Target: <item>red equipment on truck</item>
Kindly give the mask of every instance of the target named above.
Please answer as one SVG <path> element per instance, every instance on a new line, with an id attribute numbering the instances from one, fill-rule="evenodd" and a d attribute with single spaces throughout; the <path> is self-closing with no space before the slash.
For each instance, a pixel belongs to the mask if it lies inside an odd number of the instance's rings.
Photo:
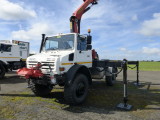
<path id="1" fill-rule="evenodd" d="M 18 75 L 23 76 L 27 79 L 32 78 L 42 78 L 44 75 L 40 69 L 42 66 L 39 62 L 36 66 L 30 68 L 26 68 L 18 69 L 17 72 Z"/>

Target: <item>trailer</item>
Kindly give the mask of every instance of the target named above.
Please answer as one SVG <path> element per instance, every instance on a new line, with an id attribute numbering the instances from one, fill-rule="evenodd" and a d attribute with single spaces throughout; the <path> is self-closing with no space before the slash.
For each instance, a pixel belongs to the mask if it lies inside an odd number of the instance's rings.
<path id="1" fill-rule="evenodd" d="M 101 79 L 105 78 L 106 82 L 106 85 L 113 86 L 116 80 L 117 75 L 123 70 L 124 72 L 123 77 L 124 75 L 124 84 L 127 84 L 127 69 L 128 61 L 126 60 L 117 61 L 105 60 L 100 60 L 96 51 L 92 47 L 92 36 L 90 35 L 91 31 L 89 29 L 87 35 L 80 35 L 80 23 L 82 15 L 90 9 L 92 5 L 96 5 L 98 3 L 97 0 L 84 0 L 84 2 L 73 14 L 70 18 L 70 27 L 71 33 L 63 34 L 59 34 L 52 36 L 47 36 L 47 38 L 45 34 L 42 34 L 42 40 L 40 48 L 40 53 L 36 55 L 31 56 L 27 58 L 27 68 L 19 69 L 17 72 L 20 76 L 24 76 L 28 82 L 28 87 L 30 87 L 34 94 L 38 96 L 45 96 L 49 94 L 55 85 L 64 86 L 64 97 L 66 101 L 70 104 L 74 104 L 74 105 L 82 103 L 86 99 L 88 92 L 89 87 L 92 83 L 92 79 Z M 127 99 L 127 92 L 123 92 L 125 93 L 124 97 L 126 103 Z M 118 70 L 118 67 L 122 69 Z M 124 90 L 126 91 L 126 86 Z"/>
<path id="2" fill-rule="evenodd" d="M 18 69 L 26 66 L 26 60 L 29 55 L 29 42 L 18 41 L 16 40 L 12 40 L 12 42 L 8 40 L 1 40 L 0 43 L 0 78 L 2 78 L 6 75 L 4 74 L 10 70 L 16 70 Z"/>

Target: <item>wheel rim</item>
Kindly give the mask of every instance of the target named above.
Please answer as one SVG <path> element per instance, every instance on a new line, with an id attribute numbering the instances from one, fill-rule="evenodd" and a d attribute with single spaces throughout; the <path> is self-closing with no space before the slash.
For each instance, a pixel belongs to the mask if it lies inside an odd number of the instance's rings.
<path id="1" fill-rule="evenodd" d="M 82 82 L 80 82 L 77 86 L 76 92 L 76 96 L 79 97 L 83 96 L 85 92 L 85 90 L 86 88 L 84 83 Z"/>

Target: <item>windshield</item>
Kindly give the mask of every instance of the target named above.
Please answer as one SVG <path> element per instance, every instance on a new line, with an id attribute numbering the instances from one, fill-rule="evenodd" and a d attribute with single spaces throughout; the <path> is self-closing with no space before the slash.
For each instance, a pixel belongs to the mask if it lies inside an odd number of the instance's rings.
<path id="1" fill-rule="evenodd" d="M 45 48 L 45 51 L 52 50 L 66 50 L 73 49 L 74 45 L 74 34 L 69 34 L 71 35 L 62 35 L 51 37 L 50 37 L 46 40 L 44 48 Z"/>

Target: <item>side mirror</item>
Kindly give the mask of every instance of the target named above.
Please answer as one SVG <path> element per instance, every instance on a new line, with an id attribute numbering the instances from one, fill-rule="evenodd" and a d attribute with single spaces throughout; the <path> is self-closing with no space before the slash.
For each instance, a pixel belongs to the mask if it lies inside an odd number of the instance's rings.
<path id="1" fill-rule="evenodd" d="M 92 49 L 92 45 L 87 44 L 89 45 L 87 45 L 87 50 L 91 50 Z"/>
<path id="2" fill-rule="evenodd" d="M 92 36 L 87 36 L 87 44 L 91 44 L 92 42 Z"/>

